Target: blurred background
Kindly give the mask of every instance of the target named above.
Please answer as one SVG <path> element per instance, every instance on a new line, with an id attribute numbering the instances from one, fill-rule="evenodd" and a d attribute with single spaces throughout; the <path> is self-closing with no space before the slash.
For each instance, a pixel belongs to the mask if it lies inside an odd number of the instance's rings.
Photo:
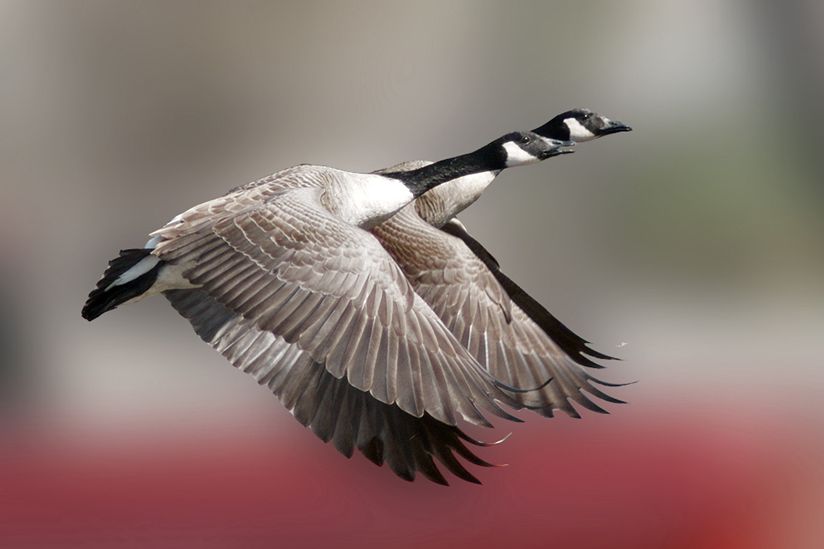
<path id="1" fill-rule="evenodd" d="M 817 406 L 824 393 L 824 154 L 824 4 L 815 1 L 435 2 L 146 2 L 1 0 L 0 5 L 0 469 L 0 542 L 4 547 L 83 546 L 221 547 L 240 542 L 243 546 L 548 547 L 821 548 L 824 498 L 824 417 Z M 305 161 L 365 172 L 410 159 L 436 159 L 470 150 L 509 130 L 535 128 L 560 111 L 583 105 L 632 125 L 636 131 L 580 146 L 576 154 L 506 173 L 462 219 L 514 279 L 602 352 L 620 356 L 603 377 L 639 383 L 613 392 L 630 403 L 579 419 L 527 417 L 529 423 L 476 434 L 488 439 L 514 431 L 508 442 L 481 455 L 510 467 L 476 471 L 485 485 L 405 483 L 357 455 L 349 462 L 297 424 L 273 397 L 203 344 L 163 299 L 146 300 L 87 324 L 79 315 L 86 296 L 117 249 L 142 245 L 146 234 L 184 209 L 273 171 Z"/>

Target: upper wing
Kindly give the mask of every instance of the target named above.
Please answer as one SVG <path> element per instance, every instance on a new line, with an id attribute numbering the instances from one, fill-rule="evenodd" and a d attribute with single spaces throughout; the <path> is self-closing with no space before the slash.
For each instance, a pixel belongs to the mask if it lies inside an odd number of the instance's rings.
<path id="1" fill-rule="evenodd" d="M 596 411 L 605 411 L 587 397 L 584 391 L 609 402 L 621 402 L 598 389 L 593 383 L 609 385 L 591 377 L 525 312 L 496 277 L 492 268 L 497 269 L 497 263 L 485 262 L 461 240 L 432 227 L 420 218 L 412 207 L 408 207 L 372 231 L 401 267 L 417 293 L 423 298 L 464 346 L 496 378 L 521 387 L 538 386 L 551 376 L 553 381 L 538 391 L 516 395 L 521 405 L 551 416 L 553 409 L 560 409 L 575 417 L 579 415 L 569 400 Z"/>
<path id="2" fill-rule="evenodd" d="M 185 266 L 184 276 L 228 309 L 253 323 L 266 337 L 242 352 L 255 354 L 248 359 L 257 364 L 273 362 L 272 357 L 261 353 L 261 345 L 272 338 L 280 338 L 288 344 L 264 380 L 268 383 L 300 383 L 300 377 L 291 375 L 290 359 L 301 350 L 305 359 L 324 365 L 327 372 L 388 405 L 396 404 L 401 410 L 418 418 L 426 414 L 446 424 L 455 425 L 459 417 L 476 424 L 489 425 L 481 410 L 512 419 L 495 400 L 515 404 L 511 397 L 498 388 L 493 377 L 479 366 L 410 287 L 401 271 L 371 234 L 339 221 L 320 206 L 318 189 L 298 189 L 274 194 L 266 203 L 238 208 L 230 214 L 214 216 L 214 222 L 199 224 L 194 232 L 190 223 L 170 225 L 154 234 L 160 240 L 153 252 L 165 261 Z"/>
<path id="3" fill-rule="evenodd" d="M 457 428 L 438 421 L 427 414 L 418 419 L 402 411 L 398 406 L 385 404 L 350 385 L 345 378 L 337 379 L 304 351 L 292 346 L 282 338 L 261 330 L 255 324 L 222 305 L 202 289 L 169 291 L 164 294 L 179 313 L 190 321 L 196 333 L 226 357 L 233 365 L 264 383 L 282 400 L 300 423 L 308 427 L 325 442 L 331 441 L 340 452 L 350 458 L 356 448 L 377 465 L 385 463 L 399 476 L 407 480 L 413 480 L 417 471 L 436 483 L 448 484 L 433 460 L 438 460 L 460 478 L 472 482 L 479 482 L 456 458 L 455 453 L 478 465 L 489 466 L 465 446 L 462 441 L 477 445 L 486 445 L 470 438 Z M 289 369 L 289 376 L 270 376 L 271 371 L 280 368 Z"/>

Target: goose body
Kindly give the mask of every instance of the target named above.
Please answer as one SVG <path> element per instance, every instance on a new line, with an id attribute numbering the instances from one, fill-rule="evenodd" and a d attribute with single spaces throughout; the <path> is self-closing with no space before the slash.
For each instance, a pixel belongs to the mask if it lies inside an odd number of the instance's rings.
<path id="1" fill-rule="evenodd" d="M 269 387 L 299 420 L 348 456 L 356 448 L 378 464 L 387 461 L 397 475 L 411 479 L 418 470 L 437 482 L 445 481 L 432 460 L 438 460 L 464 479 L 475 480 L 453 457 L 454 452 L 482 464 L 460 441 L 472 441 L 456 428 L 458 419 L 489 426 L 485 413 L 514 420 L 498 403 L 520 407 L 511 394 L 519 392 L 498 382 L 466 351 L 409 284 L 403 272 L 368 229 L 380 224 L 426 191 L 455 178 L 535 162 L 563 151 L 562 144 L 528 132 L 511 133 L 474 152 L 394 175 L 356 174 L 322 166 L 296 166 L 188 210 L 154 233 L 143 250 L 126 250 L 112 262 L 84 307 L 83 316 L 90 320 L 117 306 L 154 293 L 163 293 L 203 338 L 238 367 Z"/>

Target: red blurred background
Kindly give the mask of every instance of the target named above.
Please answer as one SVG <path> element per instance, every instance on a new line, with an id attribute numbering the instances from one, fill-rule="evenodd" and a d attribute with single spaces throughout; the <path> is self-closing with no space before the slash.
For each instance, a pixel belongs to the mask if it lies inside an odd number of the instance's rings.
<path id="1" fill-rule="evenodd" d="M 673 409 L 651 420 L 638 410 L 621 410 L 621 416 L 590 418 L 584 437 L 573 419 L 520 429 L 504 444 L 483 454 L 493 460 L 510 462 L 508 467 L 478 472 L 485 484 L 475 487 L 457 479 L 447 488 L 421 480 L 408 484 L 356 455 L 350 463 L 307 433 L 302 437 L 267 430 L 239 432 L 228 425 L 182 434 L 157 429 L 151 434 L 121 433 L 100 444 L 92 440 L 61 440 L 32 431 L 5 439 L 12 446 L 3 459 L 0 530 L 6 547 L 131 547 L 271 547 L 529 547 L 737 548 L 812 547 L 821 537 L 821 441 L 807 439 L 803 428 L 789 433 L 769 417 L 703 417 Z"/>

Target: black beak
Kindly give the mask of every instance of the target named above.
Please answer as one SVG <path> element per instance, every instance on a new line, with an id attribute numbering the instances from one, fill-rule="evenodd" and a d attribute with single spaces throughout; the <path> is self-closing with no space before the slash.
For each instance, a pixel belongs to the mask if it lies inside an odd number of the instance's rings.
<path id="1" fill-rule="evenodd" d="M 553 140 L 555 146 L 548 150 L 544 152 L 541 159 L 545 159 L 560 155 L 573 153 L 574 151 L 575 142 L 571 141 L 565 141 Z"/>
<path id="2" fill-rule="evenodd" d="M 598 131 L 598 135 L 601 136 L 608 135 L 616 133 L 632 131 L 632 128 L 628 125 L 618 121 L 609 121 L 609 123 L 603 128 Z"/>

